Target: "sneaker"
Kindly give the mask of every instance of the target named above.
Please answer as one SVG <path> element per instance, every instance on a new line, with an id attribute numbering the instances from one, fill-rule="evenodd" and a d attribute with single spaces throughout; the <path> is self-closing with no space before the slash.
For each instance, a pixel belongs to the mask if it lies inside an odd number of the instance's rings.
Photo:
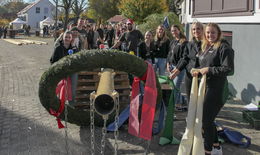
<path id="1" fill-rule="evenodd" d="M 182 107 L 175 107 L 175 111 L 179 111 L 179 112 L 183 111 Z"/>
<path id="2" fill-rule="evenodd" d="M 220 148 L 213 147 L 212 152 L 211 150 L 211 155 L 223 155 L 222 149 L 221 145 Z"/>

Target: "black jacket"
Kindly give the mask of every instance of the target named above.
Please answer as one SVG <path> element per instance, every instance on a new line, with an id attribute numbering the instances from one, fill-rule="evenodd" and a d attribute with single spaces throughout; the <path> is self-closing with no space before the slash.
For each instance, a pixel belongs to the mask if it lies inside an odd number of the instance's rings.
<path id="1" fill-rule="evenodd" d="M 210 48 L 207 52 L 202 55 L 197 53 L 198 54 L 193 53 L 196 51 L 191 50 L 190 53 L 189 67 L 188 71 L 189 73 L 192 68 L 200 68 L 209 67 L 209 71 L 207 74 L 207 85 L 216 86 L 225 82 L 227 78 L 226 77 L 234 74 L 234 51 L 228 43 L 227 41 L 223 40 L 222 39 L 220 47 L 216 48 L 218 49 L 213 49 L 213 47 Z"/>
<path id="2" fill-rule="evenodd" d="M 156 40 L 155 42 L 155 46 L 154 57 L 157 58 L 167 58 L 169 50 L 170 45 L 170 41 L 168 38 L 167 40 L 163 42 L 160 40 Z"/>
<path id="3" fill-rule="evenodd" d="M 182 65 L 183 63 L 186 67 L 187 73 L 190 73 L 190 71 L 192 68 L 196 68 L 198 67 L 198 63 L 196 57 L 197 54 L 200 50 L 201 52 L 201 41 L 191 40 L 193 41 L 188 42 L 186 48 L 187 46 L 187 50 L 185 50 L 184 56 L 181 61 L 182 61 Z"/>
<path id="4" fill-rule="evenodd" d="M 147 47 L 145 42 L 143 41 L 139 43 L 137 48 L 137 52 L 138 56 L 145 60 L 149 59 L 153 60 L 151 61 L 154 62 L 154 59 L 153 52 L 155 48 L 154 46 L 154 42 L 151 42 L 150 45 L 149 49 L 148 47 Z"/>
<path id="5" fill-rule="evenodd" d="M 185 55 L 187 48 L 187 43 L 189 42 L 185 41 L 182 43 L 180 43 L 180 42 L 176 40 L 172 40 L 170 43 L 170 48 L 167 58 L 167 62 L 174 65 L 177 69 L 182 70 L 185 68 L 187 63 L 184 63 L 184 61 L 181 61 Z"/>
<path id="6" fill-rule="evenodd" d="M 62 41 L 60 41 L 58 47 L 57 45 L 54 49 L 54 51 L 50 59 L 50 63 L 52 64 L 64 57 L 70 54 L 67 53 L 69 52 L 67 51 L 71 49 L 75 52 L 74 53 L 78 52 L 77 48 L 75 47 L 70 46 L 69 48 L 65 48 Z"/>

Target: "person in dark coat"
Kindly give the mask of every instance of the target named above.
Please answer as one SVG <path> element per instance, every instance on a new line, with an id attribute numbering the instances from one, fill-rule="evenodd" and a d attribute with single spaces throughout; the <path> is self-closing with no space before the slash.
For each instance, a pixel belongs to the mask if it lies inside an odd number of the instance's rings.
<path id="1" fill-rule="evenodd" d="M 8 26 L 5 26 L 3 32 L 3 38 L 6 38 L 7 33 L 8 29 Z"/>
<path id="2" fill-rule="evenodd" d="M 0 39 L 1 39 L 3 34 L 3 30 L 4 30 L 2 26 L 0 26 Z"/>
<path id="3" fill-rule="evenodd" d="M 107 43 L 109 48 L 110 48 L 114 45 L 113 44 L 115 37 L 115 32 L 111 24 L 109 24 L 108 27 L 107 31 L 105 37 L 106 35 L 105 40 Z"/>
<path id="4" fill-rule="evenodd" d="M 192 68 L 197 66 L 196 64 L 192 64 L 196 62 L 197 61 L 191 60 L 190 62 L 190 59 L 192 59 L 196 58 L 196 54 L 201 50 L 201 43 L 203 39 L 203 32 L 204 28 L 203 24 L 199 22 L 196 22 L 191 25 L 191 34 L 192 36 L 191 41 L 189 41 L 186 47 L 186 50 L 184 50 L 184 57 L 182 57 L 179 63 L 179 67 L 173 70 L 170 75 L 170 78 L 173 79 L 185 68 L 186 73 L 185 80 L 185 89 L 188 102 L 189 102 L 191 88 L 192 80 L 192 76 L 190 72 L 189 72 Z"/>
<path id="5" fill-rule="evenodd" d="M 155 49 L 154 53 L 155 63 L 155 70 L 157 70 L 158 68 L 159 75 L 165 75 L 166 67 L 166 62 L 169 50 L 170 41 L 165 31 L 165 27 L 163 25 L 159 25 L 157 28 L 155 38 Z"/>
<path id="6" fill-rule="evenodd" d="M 170 42 L 170 49 L 167 58 L 167 70 L 169 73 L 178 71 L 178 75 L 173 79 L 173 82 L 175 86 L 178 90 L 180 90 L 183 79 L 185 74 L 185 70 L 184 69 L 185 67 L 180 60 L 184 57 L 185 53 L 188 53 L 184 50 L 187 50 L 187 43 L 186 37 L 183 33 L 178 25 L 172 25 L 171 28 L 171 33 L 174 39 Z M 184 98 L 179 91 L 176 91 L 175 92 L 175 104 L 176 110 L 184 110 L 182 109 L 185 103 L 184 100 L 185 102 Z"/>
<path id="7" fill-rule="evenodd" d="M 104 27 L 101 23 L 96 31 L 98 32 L 98 36 L 99 36 L 97 40 L 97 47 L 99 47 L 99 45 L 104 43 Z"/>
<path id="8" fill-rule="evenodd" d="M 198 73 L 193 71 L 192 76 L 198 76 L 206 74 L 207 75 L 205 95 L 203 105 L 203 114 L 202 123 L 204 142 L 205 154 L 208 155 L 217 153 L 222 155 L 222 149 L 219 143 L 218 138 L 216 127 L 214 123 L 216 117 L 219 112 L 223 106 L 226 100 L 227 95 L 224 93 L 228 91 L 228 85 L 227 76 L 234 75 L 234 51 L 227 41 L 221 39 L 221 30 L 217 24 L 213 23 L 208 23 L 205 28 L 204 35 L 205 38 L 202 43 L 201 50 L 196 54 L 196 58 L 190 60 L 191 64 L 196 64 L 195 68 L 199 69 Z"/>
<path id="9" fill-rule="evenodd" d="M 65 32 L 64 32 L 62 40 L 59 41 L 59 45 L 58 43 L 56 47 L 55 45 L 54 51 L 50 59 L 50 63 L 52 64 L 56 62 L 65 56 L 69 55 L 68 51 L 72 49 L 74 52 L 72 53 L 77 52 L 77 49 L 76 48 L 72 46 L 72 33 L 71 31 L 67 31 Z"/>
<path id="10" fill-rule="evenodd" d="M 122 34 L 119 39 L 112 47 L 113 49 L 117 48 L 124 43 L 125 43 L 125 51 L 128 52 L 134 52 L 135 55 L 137 55 L 137 47 L 138 45 L 144 38 L 142 34 L 139 30 L 134 29 L 133 24 L 134 24 L 132 20 L 130 19 L 128 19 L 126 23 L 127 25 L 127 31 Z"/>
<path id="11" fill-rule="evenodd" d="M 72 47 L 73 39 L 73 33 L 71 31 L 67 31 L 65 32 L 64 32 L 62 40 L 59 41 L 59 44 L 56 44 L 54 51 L 50 59 L 50 63 L 52 64 L 58 61 L 62 58 L 70 54 L 69 51 L 70 50 L 74 51 L 71 53 L 75 53 L 79 51 L 78 50 L 77 47 L 73 46 Z M 71 75 L 70 74 L 71 80 L 72 97 L 72 101 L 70 101 L 68 102 L 72 105 L 75 101 L 76 91 L 78 77 L 77 73 L 75 73 Z"/>
<path id="12" fill-rule="evenodd" d="M 146 60 L 151 63 L 154 63 L 154 59 L 153 52 L 155 48 L 153 38 L 152 32 L 151 31 L 147 31 L 145 34 L 145 40 L 141 42 L 138 46 L 137 51 L 137 56 L 143 58 L 141 59 Z"/>

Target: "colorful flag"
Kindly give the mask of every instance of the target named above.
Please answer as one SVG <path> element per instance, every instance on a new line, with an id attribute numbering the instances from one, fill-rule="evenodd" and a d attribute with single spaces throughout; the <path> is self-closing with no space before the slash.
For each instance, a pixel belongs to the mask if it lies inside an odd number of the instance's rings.
<path id="1" fill-rule="evenodd" d="M 163 26 L 167 29 L 171 28 L 170 27 L 169 20 L 168 21 L 168 16 L 166 16 L 164 17 Z"/>

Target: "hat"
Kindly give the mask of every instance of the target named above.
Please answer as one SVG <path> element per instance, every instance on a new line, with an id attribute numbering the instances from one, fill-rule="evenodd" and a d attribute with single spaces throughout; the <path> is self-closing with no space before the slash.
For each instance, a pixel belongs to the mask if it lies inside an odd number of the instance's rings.
<path id="1" fill-rule="evenodd" d="M 128 19 L 126 23 L 127 24 L 133 24 L 133 20 L 132 19 Z"/>

